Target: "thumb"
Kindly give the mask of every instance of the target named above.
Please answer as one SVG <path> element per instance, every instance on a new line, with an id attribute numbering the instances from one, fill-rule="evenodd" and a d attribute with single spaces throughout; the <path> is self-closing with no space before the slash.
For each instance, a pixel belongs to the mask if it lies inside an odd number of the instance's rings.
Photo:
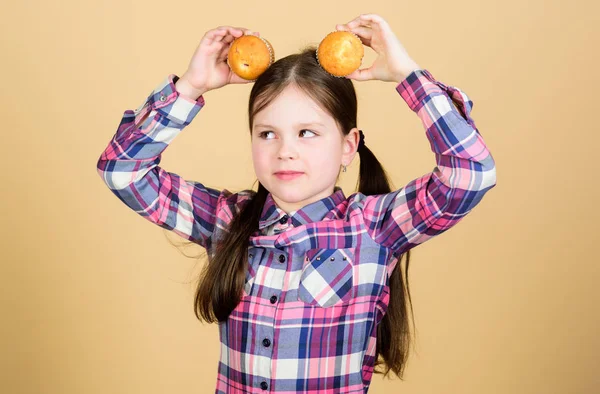
<path id="1" fill-rule="evenodd" d="M 358 69 L 345 77 L 347 78 L 359 81 L 364 81 L 373 79 L 372 71 L 372 67 L 368 67 L 370 68 L 362 69 Z"/>
<path id="2" fill-rule="evenodd" d="M 231 71 L 230 70 L 231 73 L 230 82 L 228 83 L 233 84 L 243 84 L 247 83 L 254 82 L 253 80 L 247 80 L 239 76 Z"/>

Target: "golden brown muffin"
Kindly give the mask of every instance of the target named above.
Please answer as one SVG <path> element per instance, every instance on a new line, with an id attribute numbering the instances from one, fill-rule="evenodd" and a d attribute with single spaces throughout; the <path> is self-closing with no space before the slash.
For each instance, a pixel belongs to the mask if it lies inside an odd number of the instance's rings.
<path id="1" fill-rule="evenodd" d="M 348 75 L 360 67 L 364 53 L 364 48 L 360 39 L 356 34 L 346 31 L 336 31 L 328 34 L 320 43 L 317 50 L 317 58 L 319 63 L 323 69 L 332 75 L 339 77 Z"/>
<path id="2" fill-rule="evenodd" d="M 232 71 L 239 76 L 247 80 L 254 80 L 264 72 L 274 61 L 274 51 L 271 45 L 266 39 L 252 35 L 243 35 L 232 42 L 228 53 L 227 62 Z"/>

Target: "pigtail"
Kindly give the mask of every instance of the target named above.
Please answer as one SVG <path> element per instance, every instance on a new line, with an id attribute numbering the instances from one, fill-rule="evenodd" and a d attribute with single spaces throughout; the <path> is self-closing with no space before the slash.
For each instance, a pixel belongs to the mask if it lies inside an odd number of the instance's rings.
<path id="1" fill-rule="evenodd" d="M 408 305 L 410 305 L 414 329 L 414 317 L 408 279 L 408 273 L 411 250 L 398 257 L 398 262 L 389 279 L 390 297 L 386 313 L 378 326 L 377 333 L 377 341 L 375 359 L 374 372 L 387 376 L 391 370 L 401 379 L 409 354 L 411 339 L 408 321 Z M 367 195 L 376 195 L 390 193 L 391 189 L 386 171 L 373 153 L 364 142 L 364 135 L 361 129 L 361 142 L 358 147 L 360 159 L 359 177 L 357 183 L 357 188 L 360 193 Z M 406 262 L 404 276 L 406 280 L 406 292 L 401 268 L 401 263 L 404 256 Z M 383 365 L 384 371 L 377 370 L 376 367 Z"/>

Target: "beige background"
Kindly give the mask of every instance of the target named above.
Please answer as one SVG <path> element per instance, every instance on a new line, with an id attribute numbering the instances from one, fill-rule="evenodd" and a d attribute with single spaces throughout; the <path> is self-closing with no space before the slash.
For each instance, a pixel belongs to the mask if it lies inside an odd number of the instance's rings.
<path id="1" fill-rule="evenodd" d="M 3 79 L 0 104 L 3 126 L 1 311 L 0 390 L 4 393 L 214 393 L 219 349 L 217 327 L 198 323 L 192 309 L 196 263 L 169 244 L 180 239 L 146 221 L 122 204 L 106 187 L 96 172 L 96 161 L 112 137 L 125 109 L 135 109 L 168 73 L 182 74 L 204 31 L 225 24 L 255 29 L 272 42 L 278 59 L 319 41 L 325 34 L 362 13 L 377 13 L 386 18 L 412 57 L 439 80 L 464 90 L 474 100 L 473 116 L 497 163 L 498 184 L 475 210 L 452 230 L 414 249 L 410 275 L 418 338 L 403 381 L 373 377 L 371 393 L 600 393 L 599 351 L 598 176 L 598 5 L 592 1 L 370 1 L 234 2 L 174 1 L 74 1 L 50 2 L 29 0 L 2 7 L 1 39 Z M 238 85 L 207 93 L 207 106 L 164 152 L 161 167 L 212 187 L 240 190 L 254 182 L 245 112 L 251 85 Z M 367 143 L 384 164 L 397 188 L 434 168 L 434 158 L 418 117 L 410 111 L 389 82 L 357 82 L 360 126 L 365 130 Z M 341 183 L 347 195 L 353 192 L 358 168 L 358 156 Z M 365 64 L 375 59 L 369 49 Z"/>

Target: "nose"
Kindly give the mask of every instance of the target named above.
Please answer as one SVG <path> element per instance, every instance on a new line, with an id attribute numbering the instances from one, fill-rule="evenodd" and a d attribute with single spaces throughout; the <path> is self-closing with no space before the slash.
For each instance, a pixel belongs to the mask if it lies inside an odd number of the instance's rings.
<path id="1" fill-rule="evenodd" d="M 278 151 L 278 159 L 296 159 L 298 156 L 297 148 L 294 142 L 288 139 L 282 138 Z"/>

